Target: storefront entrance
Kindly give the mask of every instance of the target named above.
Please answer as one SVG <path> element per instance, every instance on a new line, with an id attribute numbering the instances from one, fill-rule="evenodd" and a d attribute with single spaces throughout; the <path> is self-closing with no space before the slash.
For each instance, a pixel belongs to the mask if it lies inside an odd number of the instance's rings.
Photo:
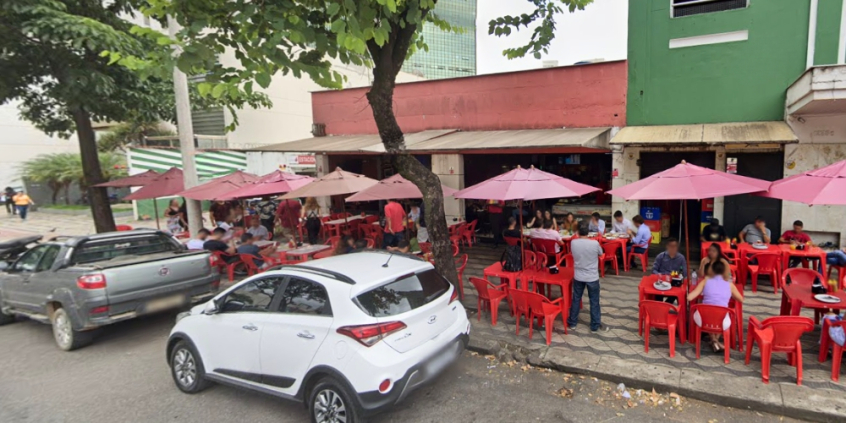
<path id="1" fill-rule="evenodd" d="M 757 216 L 763 216 L 765 219 L 774 239 L 778 238 L 781 224 L 782 201 L 748 194 L 744 195 L 726 197 L 723 223 L 728 234 L 734 238 L 746 224 L 752 223 Z M 727 152 L 726 157 L 729 162 L 728 170 L 733 172 L 735 164 L 738 175 L 770 181 L 774 181 L 783 178 L 784 152 L 760 153 L 735 153 Z"/>

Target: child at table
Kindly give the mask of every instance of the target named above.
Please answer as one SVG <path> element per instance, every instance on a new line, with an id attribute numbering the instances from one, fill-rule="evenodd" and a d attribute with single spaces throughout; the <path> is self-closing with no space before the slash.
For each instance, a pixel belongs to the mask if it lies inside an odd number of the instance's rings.
<path id="1" fill-rule="evenodd" d="M 734 284 L 724 279 L 725 265 L 722 261 L 716 261 L 708 267 L 708 271 L 706 279 L 700 282 L 688 295 L 687 300 L 690 302 L 696 300 L 701 294 L 702 298 L 701 304 L 728 307 L 730 299 L 734 299 L 737 302 L 742 302 L 744 298 Z M 722 351 L 724 347 L 720 341 L 720 335 L 716 334 L 709 334 L 711 346 L 715 353 Z M 730 315 L 726 315 L 723 324 L 724 330 L 727 330 L 731 325 Z M 701 327 L 701 318 L 697 311 L 693 316 L 694 322 Z"/>

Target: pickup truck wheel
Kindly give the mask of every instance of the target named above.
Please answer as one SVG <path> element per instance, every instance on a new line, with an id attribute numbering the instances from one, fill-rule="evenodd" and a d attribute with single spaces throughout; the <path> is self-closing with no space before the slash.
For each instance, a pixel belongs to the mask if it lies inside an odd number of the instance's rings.
<path id="1" fill-rule="evenodd" d="M 59 348 L 65 351 L 71 351 L 85 346 L 91 343 L 93 339 L 93 333 L 73 330 L 70 318 L 64 309 L 60 308 L 53 313 L 51 319 L 54 337 Z"/>
<path id="2" fill-rule="evenodd" d="M 172 376 L 178 388 L 183 392 L 191 394 L 197 393 L 207 388 L 210 382 L 205 379 L 205 373 L 203 364 L 201 359 L 192 345 L 188 342 L 181 340 L 176 344 L 172 350 L 170 360 L 170 364 Z"/>
<path id="3" fill-rule="evenodd" d="M 331 377 L 324 377 L 315 385 L 310 394 L 309 407 L 310 415 L 312 423 L 359 423 L 362 413 L 358 403 L 351 393 L 341 384 Z"/>
<path id="4" fill-rule="evenodd" d="M 0 311 L 0 326 L 13 323 L 15 322 L 15 315 L 8 315 Z"/>

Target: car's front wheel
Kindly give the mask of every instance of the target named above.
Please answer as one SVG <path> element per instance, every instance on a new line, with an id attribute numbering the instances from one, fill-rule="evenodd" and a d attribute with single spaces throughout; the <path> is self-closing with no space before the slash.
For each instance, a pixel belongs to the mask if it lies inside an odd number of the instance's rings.
<path id="1" fill-rule="evenodd" d="M 331 377 L 327 377 L 320 380 L 311 391 L 309 406 L 312 423 L 356 423 L 360 421 L 361 411 L 351 392 L 341 384 Z"/>
<path id="2" fill-rule="evenodd" d="M 179 389 L 183 392 L 191 394 L 197 393 L 205 389 L 209 383 L 205 378 L 205 373 L 202 361 L 195 349 L 190 343 L 184 340 L 179 340 L 171 352 L 170 361 L 171 371 L 174 381 Z"/>
<path id="3" fill-rule="evenodd" d="M 94 333 L 90 331 L 77 331 L 73 329 L 70 317 L 66 311 L 62 308 L 58 308 L 54 312 L 51 317 L 53 333 L 55 341 L 58 347 L 65 351 L 71 351 L 85 346 L 89 344 L 93 341 Z"/>

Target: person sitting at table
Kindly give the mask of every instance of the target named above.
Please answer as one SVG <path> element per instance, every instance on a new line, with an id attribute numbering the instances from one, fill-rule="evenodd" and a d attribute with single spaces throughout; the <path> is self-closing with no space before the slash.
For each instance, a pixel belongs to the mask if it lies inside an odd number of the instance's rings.
<path id="1" fill-rule="evenodd" d="M 561 230 L 565 230 L 569 232 L 574 235 L 578 235 L 579 223 L 572 212 L 568 212 L 565 216 L 564 222 L 561 225 Z"/>
<path id="2" fill-rule="evenodd" d="M 408 221 L 412 222 L 412 223 L 416 224 L 420 216 L 420 206 L 416 204 L 412 204 L 414 205 L 411 205 L 410 210 L 407 217 Z"/>
<path id="3" fill-rule="evenodd" d="M 209 230 L 205 228 L 201 228 L 198 232 L 196 238 L 189 240 L 186 244 L 186 248 L 190 250 L 200 250 L 204 249 L 204 244 L 210 234 Z"/>
<path id="4" fill-rule="evenodd" d="M 606 225 L 604 220 L 603 220 L 598 212 L 594 212 L 591 216 L 591 219 L 589 225 L 589 232 L 595 232 L 600 235 L 603 235 L 605 232 L 605 227 Z"/>
<path id="5" fill-rule="evenodd" d="M 225 229 L 218 227 L 213 230 L 203 245 L 203 249 L 213 252 L 218 251 L 230 255 L 236 254 L 236 249 L 234 245 L 231 241 L 228 243 L 221 240 L 228 234 Z M 237 261 L 237 257 L 232 257 L 228 256 L 223 258 L 228 262 Z"/>
<path id="6" fill-rule="evenodd" d="M 766 223 L 764 217 L 758 216 L 753 223 L 748 224 L 743 228 L 739 234 L 740 242 L 745 242 L 750 244 L 761 243 L 769 244 L 771 241 L 771 230 L 766 227 Z"/>
<path id="7" fill-rule="evenodd" d="M 711 218 L 709 225 L 707 225 L 703 228 L 700 239 L 703 242 L 713 242 L 724 241 L 727 239 L 727 235 L 723 226 L 721 226 L 719 220 L 716 218 Z"/>
<path id="8" fill-rule="evenodd" d="M 687 274 L 686 260 L 685 256 L 679 253 L 679 241 L 671 237 L 666 239 L 666 250 L 663 252 L 658 254 L 654 261 L 652 273 L 658 275 L 668 275 L 674 272 L 680 272 L 684 278 Z"/>
<path id="9" fill-rule="evenodd" d="M 353 237 L 346 234 L 338 243 L 332 254 L 333 256 L 347 254 L 355 250 L 355 241 Z"/>
<path id="10" fill-rule="evenodd" d="M 623 213 L 619 210 L 614 212 L 612 224 L 612 229 L 611 233 L 623 234 L 627 234 L 631 235 L 634 234 L 633 226 L 631 221 L 624 218 Z"/>
<path id="11" fill-rule="evenodd" d="M 631 241 L 631 243 L 626 246 L 628 254 L 641 254 L 647 251 L 649 242 L 651 238 L 651 232 L 648 226 L 644 224 L 644 219 L 639 215 L 637 215 L 632 218 L 633 225 L 635 226 L 635 234 Z M 633 260 L 630 269 L 635 270 L 636 266 Z"/>
<path id="12" fill-rule="evenodd" d="M 530 232 L 530 237 L 534 239 L 543 239 L 556 241 L 555 253 L 561 252 L 561 246 L 563 245 L 562 238 L 561 234 L 557 231 L 553 229 L 553 225 L 552 221 L 544 221 L 542 229 L 532 229 Z"/>
<path id="13" fill-rule="evenodd" d="M 709 268 L 706 279 L 702 280 L 687 296 L 687 301 L 693 301 L 702 295 L 702 304 L 724 307 L 728 307 L 730 299 L 734 299 L 737 302 L 743 302 L 743 297 L 734 284 L 724 279 L 725 266 L 720 260 L 714 263 Z M 726 347 L 720 343 L 720 335 L 716 334 L 709 334 L 711 346 L 715 353 L 722 351 Z M 728 314 L 723 322 L 723 326 L 724 330 L 728 330 L 731 326 L 731 321 Z M 694 323 L 701 327 L 701 318 L 697 311 L 693 316 Z"/>
<path id="14" fill-rule="evenodd" d="M 552 224 L 552 229 L 557 232 L 559 231 L 559 227 L 557 222 L 553 216 L 550 210 L 546 210 L 545 212 L 544 210 L 544 221 L 550 221 Z"/>
<path id="15" fill-rule="evenodd" d="M 810 237 L 803 229 L 804 223 L 800 220 L 793 221 L 793 229 L 785 231 L 778 240 L 779 244 L 802 245 L 811 245 L 812 242 Z M 788 267 L 795 267 L 802 263 L 802 259 L 795 257 L 790 257 Z M 805 260 L 810 260 L 806 258 Z"/>
<path id="16" fill-rule="evenodd" d="M 517 219 L 511 216 L 508 220 L 508 225 L 507 229 L 503 231 L 503 238 L 515 238 L 519 239 L 522 235 L 520 228 L 518 226 Z"/>
<path id="17" fill-rule="evenodd" d="M 533 217 L 526 225 L 527 229 L 528 228 L 534 229 L 541 228 L 544 219 L 544 215 L 543 210 L 537 209 Z"/>
<path id="18" fill-rule="evenodd" d="M 241 244 L 236 249 L 237 254 L 248 254 L 254 256 L 254 262 L 258 267 L 263 269 L 269 267 L 271 263 L 265 260 L 263 257 L 271 255 L 275 252 L 275 245 L 272 244 L 262 249 L 255 245 L 254 243 L 256 239 L 252 234 L 244 232 L 241 236 Z"/>
<path id="19" fill-rule="evenodd" d="M 826 261 L 829 266 L 846 266 L 846 247 L 841 250 L 837 250 L 826 253 Z"/>
<path id="20" fill-rule="evenodd" d="M 356 252 L 368 250 L 367 243 L 366 239 L 361 238 L 363 239 L 359 239 L 354 242 L 354 248 L 352 252 Z"/>
<path id="21" fill-rule="evenodd" d="M 263 240 L 267 240 L 269 232 L 268 232 L 267 228 L 262 225 L 260 219 L 252 219 L 250 226 L 247 230 L 246 233 Z"/>
<path id="22" fill-rule="evenodd" d="M 698 275 L 707 275 L 712 265 L 717 262 L 722 262 L 724 269 L 722 275 L 725 280 L 731 281 L 732 277 L 730 268 L 730 264 L 723 254 L 721 244 L 715 242 L 708 247 L 706 256 L 700 261 L 700 265 L 698 271 Z"/>

